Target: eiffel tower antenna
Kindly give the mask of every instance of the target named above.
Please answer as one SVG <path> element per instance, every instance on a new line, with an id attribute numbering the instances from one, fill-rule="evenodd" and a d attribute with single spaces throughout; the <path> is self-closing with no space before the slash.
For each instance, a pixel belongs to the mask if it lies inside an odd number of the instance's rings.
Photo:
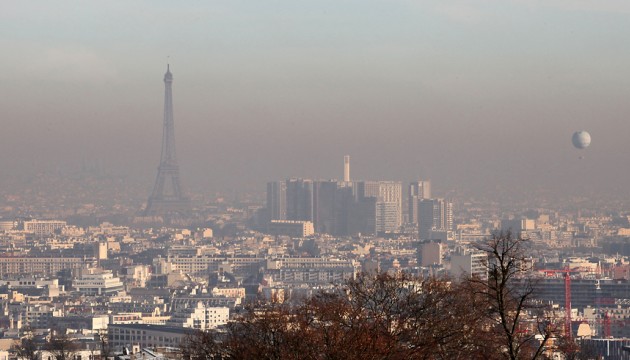
<path id="1" fill-rule="evenodd" d="M 189 199 L 184 196 L 181 188 L 179 176 L 179 168 L 176 157 L 174 125 L 172 93 L 172 87 L 173 77 L 170 71 L 170 64 L 167 63 L 167 70 L 164 76 L 165 89 L 163 134 L 161 152 L 161 158 L 154 187 L 151 195 L 148 200 L 147 206 L 145 210 L 145 216 L 183 216 L 189 213 L 191 207 Z"/>

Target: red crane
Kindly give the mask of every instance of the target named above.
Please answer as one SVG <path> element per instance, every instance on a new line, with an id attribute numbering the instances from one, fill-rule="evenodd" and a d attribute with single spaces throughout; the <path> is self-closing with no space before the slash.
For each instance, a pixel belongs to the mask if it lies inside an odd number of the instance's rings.
<path id="1" fill-rule="evenodd" d="M 568 339 L 572 339 L 572 332 L 571 325 L 572 321 L 571 316 L 571 281 L 570 274 L 571 270 L 568 265 L 563 269 L 551 269 L 537 270 L 544 272 L 546 276 L 550 276 L 553 274 L 561 273 L 564 274 L 565 296 L 565 320 L 564 329 L 565 335 Z"/>
<path id="2" fill-rule="evenodd" d="M 611 321 L 608 310 L 607 312 L 606 310 L 604 317 L 604 334 L 605 338 L 610 338 L 611 336 Z"/>

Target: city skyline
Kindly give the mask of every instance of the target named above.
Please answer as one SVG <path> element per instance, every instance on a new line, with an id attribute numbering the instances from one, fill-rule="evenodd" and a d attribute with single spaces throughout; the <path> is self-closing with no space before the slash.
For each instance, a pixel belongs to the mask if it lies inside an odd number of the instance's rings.
<path id="1" fill-rule="evenodd" d="M 630 193 L 627 189 L 630 121 L 630 46 L 630 2 L 619 0 L 318 0 L 219 0 L 208 2 L 135 1 L 83 2 L 60 0 L 53 2 L 7 2 L 0 13 L 0 110 L 0 281 L 0 359 L 171 359 L 330 358 L 345 359 L 578 358 L 627 359 L 630 353 Z"/>

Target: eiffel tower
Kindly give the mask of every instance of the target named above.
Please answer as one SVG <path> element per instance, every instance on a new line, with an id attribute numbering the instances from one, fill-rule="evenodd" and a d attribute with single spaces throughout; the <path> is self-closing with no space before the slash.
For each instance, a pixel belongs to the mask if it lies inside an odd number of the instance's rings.
<path id="1" fill-rule="evenodd" d="M 168 216 L 181 217 L 187 215 L 191 210 L 190 200 L 183 195 L 181 188 L 179 176 L 179 168 L 176 157 L 172 93 L 172 86 L 173 78 L 168 64 L 167 71 L 164 76 L 165 89 L 163 134 L 161 152 L 161 158 L 154 187 L 152 193 L 149 198 L 144 216 Z"/>

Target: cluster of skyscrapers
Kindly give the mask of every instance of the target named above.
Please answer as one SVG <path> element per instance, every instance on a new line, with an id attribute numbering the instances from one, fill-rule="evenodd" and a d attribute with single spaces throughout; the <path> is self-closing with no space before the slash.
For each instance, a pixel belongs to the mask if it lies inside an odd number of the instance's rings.
<path id="1" fill-rule="evenodd" d="M 431 186 L 429 181 L 415 181 L 410 184 L 408 195 L 408 214 L 403 214 L 403 192 L 402 181 L 350 181 L 350 171 L 349 156 L 344 156 L 344 181 L 332 180 L 316 180 L 293 178 L 282 181 L 272 181 L 267 184 L 267 196 L 266 207 L 259 218 L 261 225 L 274 221 L 298 221 L 313 222 L 314 232 L 342 236 L 362 234 L 371 235 L 400 232 L 405 224 L 413 225 L 423 240 L 434 237 L 440 231 L 439 238 L 446 237 L 453 229 L 452 203 L 448 200 L 431 198 Z"/>
<path id="2" fill-rule="evenodd" d="M 288 179 L 284 181 L 276 181 L 267 183 L 267 198 L 266 207 L 259 217 L 259 226 L 268 230 L 273 220 L 275 228 L 282 227 L 282 222 L 287 221 L 287 227 L 295 228 L 298 222 L 310 222 L 303 229 L 312 227 L 314 232 L 339 236 L 362 234 L 369 235 L 401 232 L 404 225 L 412 225 L 421 239 L 429 239 L 437 237 L 446 240 L 453 227 L 452 206 L 450 202 L 443 199 L 432 199 L 430 181 L 415 181 L 410 184 L 408 194 L 408 213 L 403 215 L 403 200 L 402 183 L 397 181 L 350 181 L 350 156 L 344 156 L 343 181 L 331 180 Z M 163 136 L 161 158 L 155 185 L 146 207 L 144 216 L 184 216 L 190 212 L 190 200 L 183 195 L 180 183 L 175 147 L 172 89 L 173 76 L 168 67 L 164 77 L 165 89 Z"/>

